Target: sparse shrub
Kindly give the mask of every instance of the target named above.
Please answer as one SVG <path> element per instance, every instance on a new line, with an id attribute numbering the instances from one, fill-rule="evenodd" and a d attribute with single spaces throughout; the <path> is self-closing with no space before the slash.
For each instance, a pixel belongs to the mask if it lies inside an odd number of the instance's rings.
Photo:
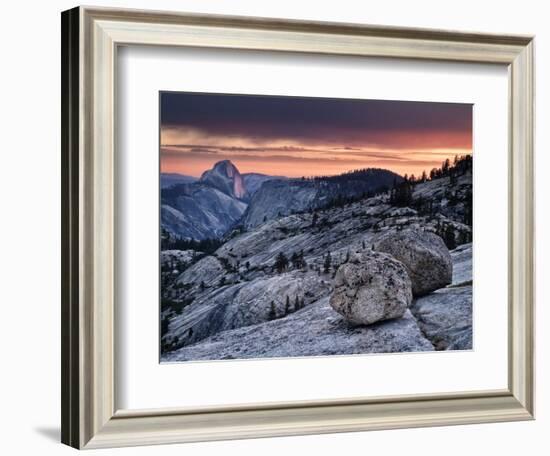
<path id="1" fill-rule="evenodd" d="M 313 212 L 312 220 L 311 225 L 312 227 L 316 226 L 318 220 L 318 216 L 317 212 Z"/>
<path id="2" fill-rule="evenodd" d="M 177 301 L 165 298 L 163 298 L 161 302 L 161 306 L 162 310 L 170 310 L 177 314 L 181 314 L 184 308 L 191 304 L 194 300 L 194 298 L 185 298 L 181 301 Z"/>
<path id="3" fill-rule="evenodd" d="M 226 272 L 231 273 L 236 271 L 235 267 L 233 266 L 227 258 L 223 257 L 218 257 L 218 259 L 222 264 L 222 265 L 226 271 Z"/>

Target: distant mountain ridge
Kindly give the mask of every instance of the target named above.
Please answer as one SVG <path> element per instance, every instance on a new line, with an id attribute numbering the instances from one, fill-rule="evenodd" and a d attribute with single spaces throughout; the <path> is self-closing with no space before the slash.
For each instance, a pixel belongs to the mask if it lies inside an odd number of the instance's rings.
<path id="1" fill-rule="evenodd" d="M 335 176 L 326 176 L 310 179 L 294 179 L 257 173 L 241 174 L 236 166 L 229 160 L 224 160 L 214 164 L 212 168 L 204 172 L 199 179 L 184 175 L 164 176 L 164 182 L 176 182 L 169 185 L 161 186 L 161 222 L 163 230 L 175 238 L 199 240 L 219 238 L 237 225 L 249 229 L 266 221 L 290 214 L 324 207 L 339 198 L 347 198 L 367 195 L 375 191 L 391 187 L 394 182 L 400 182 L 402 178 L 391 171 L 380 169 L 367 169 Z"/>
<path id="2" fill-rule="evenodd" d="M 192 176 L 184 175 L 177 173 L 161 173 L 160 178 L 160 185 L 162 189 L 167 188 L 179 184 L 186 183 L 190 183 L 194 182 L 198 180 L 196 177 Z"/>
<path id="3" fill-rule="evenodd" d="M 272 180 L 287 180 L 288 178 L 284 176 L 274 176 L 258 173 L 245 173 L 241 175 L 243 176 L 245 187 L 247 191 L 247 197 L 250 198 L 256 193 L 263 184 L 265 182 Z"/>
<path id="4" fill-rule="evenodd" d="M 255 173 L 241 174 L 235 165 L 229 160 L 218 161 L 211 169 L 205 171 L 199 179 L 190 176 L 180 175 L 161 175 L 161 224 L 164 231 L 176 238 L 198 240 L 220 238 L 241 219 L 250 199 L 263 183 L 275 177 Z"/>
<path id="5" fill-rule="evenodd" d="M 375 192 L 390 188 L 394 183 L 399 183 L 404 179 L 395 173 L 388 170 L 371 168 L 342 174 L 334 176 L 324 176 L 311 179 L 289 179 L 285 181 L 273 180 L 262 185 L 252 198 L 243 218 L 243 225 L 247 230 L 268 220 L 298 212 L 325 207 L 337 199 L 350 198 L 369 195 Z"/>

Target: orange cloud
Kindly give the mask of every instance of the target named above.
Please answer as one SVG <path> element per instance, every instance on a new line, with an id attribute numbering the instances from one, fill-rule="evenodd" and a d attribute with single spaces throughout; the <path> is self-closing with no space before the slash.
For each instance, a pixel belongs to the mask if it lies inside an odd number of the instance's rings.
<path id="1" fill-rule="evenodd" d="M 472 153 L 472 137 L 468 133 L 439 131 L 429 132 L 401 132 L 378 134 L 372 132 L 362 137 L 358 134 L 350 138 L 336 134 L 330 142 L 311 139 L 280 138 L 271 139 L 242 136 L 213 135 L 196 128 L 164 127 L 161 131 L 161 171 L 199 176 L 218 161 L 228 159 L 234 162 L 241 172 L 255 172 L 292 177 L 339 174 L 353 169 L 372 167 L 389 169 L 400 174 L 411 174 L 420 175 L 422 171 L 437 167 L 447 158 Z"/>

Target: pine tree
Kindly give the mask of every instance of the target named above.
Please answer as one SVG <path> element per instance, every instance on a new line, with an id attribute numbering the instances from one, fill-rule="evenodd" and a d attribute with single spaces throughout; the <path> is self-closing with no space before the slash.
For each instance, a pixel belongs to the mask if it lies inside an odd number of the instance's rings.
<path id="1" fill-rule="evenodd" d="M 285 315 L 287 315 L 289 313 L 290 309 L 290 299 L 288 295 L 286 296 L 285 311 Z"/>
<path id="2" fill-rule="evenodd" d="M 278 273 L 281 273 L 287 269 L 288 265 L 288 260 L 284 254 L 284 253 L 280 252 L 279 253 L 276 258 L 275 263 L 275 267 Z"/>
<path id="3" fill-rule="evenodd" d="M 392 198 L 390 199 L 390 203 L 394 205 L 402 207 L 406 206 L 410 206 L 412 202 L 412 186 L 410 182 L 406 178 L 407 175 L 405 175 L 405 180 L 394 189 L 394 193 Z"/>
<path id="4" fill-rule="evenodd" d="M 294 306 L 294 310 L 296 311 L 300 309 L 300 304 L 299 300 L 298 295 L 296 295 L 295 300 Z"/>
<path id="5" fill-rule="evenodd" d="M 397 180 L 398 179 L 394 178 L 392 187 L 390 191 L 389 198 L 389 202 L 390 204 L 394 204 L 397 190 L 398 186 Z"/>
<path id="6" fill-rule="evenodd" d="M 449 171 L 450 185 L 455 185 L 457 180 L 456 175 L 456 173 L 455 168 L 451 168 Z"/>
<path id="7" fill-rule="evenodd" d="M 165 317 L 161 320 L 161 336 L 167 333 L 169 329 L 169 319 Z"/>
<path id="8" fill-rule="evenodd" d="M 331 253 L 329 251 L 325 257 L 324 264 L 324 272 L 329 274 L 332 261 Z"/>
<path id="9" fill-rule="evenodd" d="M 271 301 L 270 306 L 270 310 L 268 315 L 268 319 L 271 320 L 277 319 L 276 318 L 276 312 L 275 305 L 274 301 Z"/>
<path id="10" fill-rule="evenodd" d="M 423 170 L 421 177 L 421 182 L 423 182 L 423 183 L 427 181 L 427 175 L 425 170 Z"/>
<path id="11" fill-rule="evenodd" d="M 448 158 L 443 162 L 441 170 L 443 175 L 445 176 L 449 172 L 450 166 L 450 161 Z"/>
<path id="12" fill-rule="evenodd" d="M 471 227 L 472 226 L 473 218 L 472 198 L 472 194 L 471 191 L 468 191 L 465 196 L 464 207 L 464 215 L 463 220 L 464 224 L 465 224 Z"/>
<path id="13" fill-rule="evenodd" d="M 299 258 L 297 253 L 295 252 L 294 252 L 291 257 L 291 261 L 294 268 L 298 268 L 299 266 Z"/>
<path id="14" fill-rule="evenodd" d="M 456 244 L 454 232 L 453 228 L 449 223 L 446 228 L 444 234 L 444 240 L 446 245 L 449 250 L 452 250 L 456 248 Z"/>

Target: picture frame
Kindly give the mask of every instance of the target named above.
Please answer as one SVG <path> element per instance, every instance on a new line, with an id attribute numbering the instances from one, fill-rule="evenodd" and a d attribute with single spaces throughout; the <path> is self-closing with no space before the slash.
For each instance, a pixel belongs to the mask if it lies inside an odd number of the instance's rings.
<path id="1" fill-rule="evenodd" d="M 78 449 L 91 448 L 388 429 L 534 419 L 534 413 L 534 118 L 534 45 L 532 36 L 511 36 L 391 27 L 100 8 L 77 7 L 62 13 L 62 403 L 62 442 Z M 115 384 L 114 315 L 117 281 L 115 266 L 115 158 L 117 48 L 132 45 L 179 46 L 355 56 L 501 64 L 508 68 L 509 106 L 509 161 L 508 312 L 508 387 L 501 390 L 291 402 L 249 405 L 141 410 L 116 410 L 115 401 L 117 390 Z"/>

